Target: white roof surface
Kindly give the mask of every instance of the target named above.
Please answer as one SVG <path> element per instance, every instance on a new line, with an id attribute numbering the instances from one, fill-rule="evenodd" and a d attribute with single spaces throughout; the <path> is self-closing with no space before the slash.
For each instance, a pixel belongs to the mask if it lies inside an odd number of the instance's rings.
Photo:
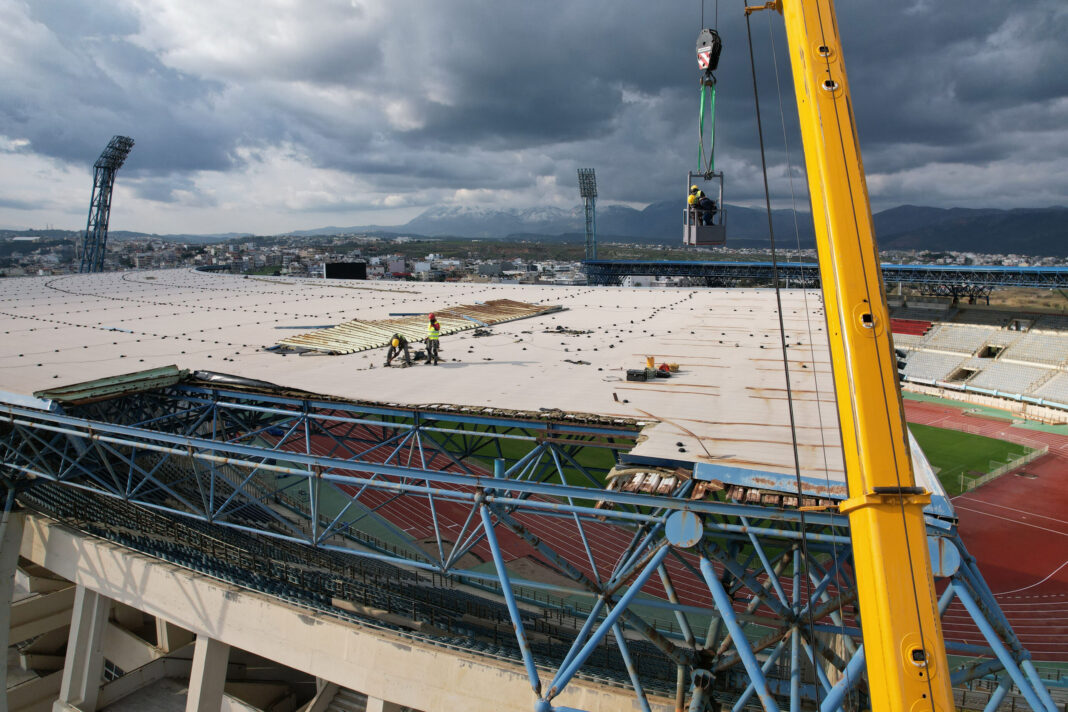
<path id="1" fill-rule="evenodd" d="M 229 373 L 314 392 L 355 399 L 413 405 L 443 403 L 537 411 L 545 408 L 654 421 L 632 454 L 793 474 L 793 455 L 774 291 L 751 289 L 659 289 L 265 279 L 182 269 L 0 280 L 0 391 L 29 395 L 35 391 L 167 365 Z M 332 325 L 347 320 L 388 318 L 390 312 L 424 312 L 498 298 L 564 306 L 568 311 L 493 326 L 491 336 L 476 338 L 470 332 L 441 338 L 442 365 L 384 369 L 384 349 L 342 356 L 275 354 L 261 349 L 306 327 Z M 836 484 L 844 480 L 820 293 L 788 289 L 782 293 L 802 475 Z M 681 366 L 675 377 L 643 383 L 626 381 L 626 368 L 644 368 L 646 354 Z M 558 326 L 592 333 L 579 335 L 554 333 Z"/>

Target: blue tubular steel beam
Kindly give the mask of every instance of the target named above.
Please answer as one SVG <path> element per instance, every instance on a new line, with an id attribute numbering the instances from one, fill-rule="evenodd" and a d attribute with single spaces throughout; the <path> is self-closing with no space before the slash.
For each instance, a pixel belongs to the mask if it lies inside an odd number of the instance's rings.
<path id="1" fill-rule="evenodd" d="M 560 694 L 582 665 L 607 633 L 610 628 L 616 624 L 623 613 L 637 595 L 667 554 L 668 544 L 662 541 L 656 554 L 639 575 L 586 643 L 565 668 L 560 669 L 552 682 L 545 698 L 549 701 Z"/>
<path id="2" fill-rule="evenodd" d="M 863 677 L 865 669 L 865 657 L 863 645 L 860 645 L 844 670 L 843 676 L 821 703 L 820 712 L 834 712 L 840 709 L 846 697 Z"/>
<path id="3" fill-rule="evenodd" d="M 483 477 L 370 463 L 355 463 L 345 460 L 238 444 L 214 442 L 208 439 L 174 435 L 107 423 L 92 422 L 79 418 L 9 406 L 0 407 L 0 421 L 96 440 L 189 456 L 206 461 L 218 461 L 227 464 L 257 466 L 276 472 L 307 476 L 306 470 L 261 464 L 242 460 L 233 456 L 281 459 L 303 466 L 315 465 L 323 468 L 325 478 L 327 470 L 356 471 L 401 478 L 427 479 L 436 483 L 465 485 L 472 487 L 487 487 L 491 481 Z M 709 501 L 680 500 L 676 498 L 602 490 L 557 484 L 508 480 L 507 489 L 526 494 L 538 494 L 563 499 L 569 497 L 584 499 L 594 498 L 610 502 L 671 510 L 689 510 L 702 514 L 716 514 L 729 517 L 756 516 L 779 521 L 799 521 L 800 513 Z M 562 505 L 515 500 L 527 507 L 538 508 L 548 504 L 557 511 L 579 511 L 593 516 L 648 521 L 657 519 L 650 516 L 610 510 L 598 510 Z M 849 541 L 847 536 L 757 528 L 759 534 L 784 538 L 799 538 L 845 544 Z M 805 519 L 814 526 L 845 526 L 845 519 L 839 515 L 808 513 Z M 361 484 L 372 482 L 363 478 L 331 475 L 337 481 Z M 718 525 L 721 530 L 744 532 L 746 528 L 739 525 Z M 397 484 L 374 481 L 374 486 L 389 489 Z M 121 435 L 133 441 L 104 434 Z M 205 452 L 225 453 L 225 455 L 209 455 Z"/>
<path id="4" fill-rule="evenodd" d="M 775 265 L 769 262 L 636 261 L 615 260 L 588 260 L 584 263 L 590 284 L 618 284 L 623 276 L 638 275 L 700 277 L 720 280 L 729 284 L 736 280 L 756 280 L 771 282 L 777 273 L 779 280 L 815 286 L 819 284 L 818 269 L 816 263 L 780 262 Z M 927 285 L 943 288 L 947 293 L 970 294 L 983 294 L 993 287 L 1015 286 L 1052 289 L 1068 287 L 1068 268 L 1060 267 L 947 266 L 941 265 L 900 265 L 883 263 L 881 267 L 885 281 Z"/>
<path id="5" fill-rule="evenodd" d="M 755 690 L 754 684 L 750 680 L 750 684 L 745 689 L 732 708 L 732 712 L 741 712 L 747 705 Z M 761 667 L 762 673 L 767 673 L 776 662 L 783 651 L 785 644 L 785 640 L 778 643 Z"/>
<path id="6" fill-rule="evenodd" d="M 999 673 L 1004 671 L 1004 665 L 995 657 L 992 659 L 988 659 L 982 662 L 975 663 L 963 669 L 958 669 L 951 674 L 951 681 L 954 686 L 957 686 L 973 680 L 978 679 Z M 994 654 L 991 648 L 987 647 L 981 654 L 985 656 L 993 656 Z"/>
<path id="7" fill-rule="evenodd" d="M 740 566 L 736 560 L 727 555 L 712 542 L 706 549 L 706 553 L 720 563 L 729 573 L 748 587 L 752 593 L 754 598 L 753 603 L 762 602 L 785 621 L 793 621 L 793 615 L 789 608 L 774 597 L 767 594 L 772 585 L 770 581 L 763 585 L 746 569 Z M 769 570 L 769 577 L 776 578 L 773 570 Z M 704 567 L 702 563 L 702 572 L 704 572 Z"/>
<path id="8" fill-rule="evenodd" d="M 831 600 L 830 594 L 826 590 L 834 575 L 838 565 L 832 565 L 831 569 L 822 580 L 818 580 L 809 568 L 809 578 L 817 588 L 810 595 L 810 600 L 802 611 L 801 616 L 807 615 L 808 611 L 815 606 L 816 600 L 825 602 Z M 844 632 L 845 628 L 840 611 L 832 609 L 828 614 L 833 624 Z M 842 641 L 847 653 L 853 656 L 856 652 L 856 647 L 849 635 L 844 635 Z M 841 592 L 841 583 L 835 582 Z"/>
<path id="9" fill-rule="evenodd" d="M 954 587 L 956 596 L 966 608 L 997 657 L 1032 709 L 1039 712 L 1049 709 L 1038 697 L 1030 682 L 1026 677 L 1000 639 L 997 633 L 990 624 L 964 585 L 959 582 L 949 584 Z"/>
<path id="10" fill-rule="evenodd" d="M 727 628 L 736 649 L 766 712 L 778 712 L 778 707 L 768 688 L 759 662 L 754 655 L 747 638 L 735 615 L 731 601 L 718 578 L 707 556 L 701 556 L 700 566 L 704 579 L 722 619 Z"/>
<path id="11" fill-rule="evenodd" d="M 633 438 L 637 436 L 637 429 L 567 423 L 561 424 L 500 416 L 475 416 L 463 413 L 441 412 L 417 409 L 305 399 L 310 408 L 317 410 L 351 412 L 390 417 L 409 418 L 418 411 L 429 419 L 477 425 L 485 425 L 545 432 L 555 425 L 556 430 L 565 434 L 598 435 L 608 437 Z M 206 402 L 218 401 L 221 397 L 291 406 L 302 401 L 289 397 L 257 393 L 251 396 L 246 392 L 179 384 L 173 389 L 184 395 L 183 400 L 193 400 L 183 394 L 202 394 Z M 300 412 L 279 408 L 268 408 L 228 402 L 224 406 L 245 409 L 257 409 L 265 412 L 296 416 Z M 488 437 L 504 437 L 499 435 L 477 431 L 464 431 L 444 429 L 443 432 L 463 432 Z M 324 415 L 319 417 L 325 420 L 338 420 L 342 417 Z M 382 421 L 359 420 L 368 424 L 382 426 Z M 405 428 L 410 427 L 403 423 L 391 423 L 393 427 Z M 535 440 L 535 437 L 524 437 L 519 439 Z"/>
<path id="12" fill-rule="evenodd" d="M 774 572 L 773 568 L 764 551 L 759 541 L 753 532 L 749 531 L 748 536 L 764 568 L 781 603 L 785 606 L 789 605 L 787 597 L 778 576 Z M 741 523 L 748 529 L 750 525 L 747 517 L 741 517 Z"/>
<path id="13" fill-rule="evenodd" d="M 489 511 L 486 507 L 482 505 L 480 512 L 487 541 L 490 547 L 508 609 L 526 670 L 533 690 L 536 696 L 541 697 L 541 684 L 537 669 L 533 661 L 533 656 L 525 632 L 521 616 L 512 591 L 510 581 L 494 530 Z"/>
<path id="14" fill-rule="evenodd" d="M 815 651 L 806 638 L 803 635 L 801 638 L 802 648 L 805 652 L 815 672 L 820 684 L 826 693 L 829 693 L 833 687 L 828 678 L 817 656 Z"/>
<path id="15" fill-rule="evenodd" d="M 600 584 L 600 577 L 594 556 L 591 550 L 585 531 L 577 514 L 572 513 L 573 519 L 575 523 L 589 563 L 594 581 Z M 565 474 L 558 455 L 555 448 L 550 445 L 550 451 L 558 473 L 563 484 L 568 484 Z M 567 501 L 570 506 L 574 504 L 573 498 L 568 497 Z M 501 464 L 503 465 L 503 460 L 498 460 Z M 503 466 L 502 468 L 501 467 L 503 477 Z"/>
<path id="16" fill-rule="evenodd" d="M 695 637 L 684 612 L 680 610 L 676 610 L 676 616 L 680 629 L 687 644 L 691 647 L 695 647 Z M 670 602 L 676 605 L 680 603 L 679 599 L 675 591 L 667 570 L 664 566 L 659 566 L 658 571 L 663 586 Z"/>
<path id="17" fill-rule="evenodd" d="M 599 597 L 596 601 L 587 618 L 560 665 L 560 670 L 564 669 L 570 665 L 585 644 L 591 631 L 596 623 L 605 604 L 605 598 Z"/>
<path id="18" fill-rule="evenodd" d="M 640 705 L 643 712 L 651 712 L 650 707 L 639 677 L 637 669 L 632 659 L 623 634 L 619 624 L 612 625 L 612 631 L 615 637 L 620 652 Z"/>
<path id="19" fill-rule="evenodd" d="M 607 599 L 611 599 L 611 593 L 623 584 L 624 579 L 620 579 L 611 587 L 599 585 L 550 548 L 545 545 L 525 527 L 508 515 L 496 509 L 492 509 L 500 522 L 533 547 L 569 578 L 583 585 L 590 591 Z M 624 606 L 620 609 L 627 623 L 675 662 L 681 664 L 688 662 L 685 656 L 686 651 L 680 649 L 661 635 L 655 628 Z M 648 555 L 652 555 L 657 552 L 653 548 Z"/>
<path id="20" fill-rule="evenodd" d="M 1007 694 L 1009 687 L 1008 678 L 999 678 L 999 684 L 989 699 L 987 704 L 984 708 L 984 712 L 996 712 Z"/>
<path id="21" fill-rule="evenodd" d="M 689 712 L 706 712 L 709 708 L 708 704 L 713 699 L 710 688 L 711 686 L 711 677 L 707 670 L 695 670 L 691 675 L 692 680 L 691 685 L 691 703 L 689 708 Z"/>
<path id="22" fill-rule="evenodd" d="M 1052 698 L 1049 691 L 1042 681 L 1030 658 L 1025 658 L 1021 661 L 1020 666 L 1031 681 L 1038 696 L 1046 706 L 1048 712 L 1056 712 L 1056 705 Z"/>
<path id="23" fill-rule="evenodd" d="M 951 604 L 954 597 L 954 587 L 950 585 L 946 587 L 943 593 L 940 597 L 937 604 L 937 608 L 939 616 L 943 616 Z"/>
<path id="24" fill-rule="evenodd" d="M 983 611 L 991 626 L 1006 640 L 1014 651 L 1021 652 L 1023 648 L 996 600 L 978 571 L 976 562 L 973 556 L 969 553 L 959 535 L 959 531 L 954 531 L 952 541 L 961 555 L 962 562 L 958 572 L 964 579 L 978 598 L 977 604 Z"/>
<path id="25" fill-rule="evenodd" d="M 800 656 L 800 631 L 795 625 L 791 630 L 790 636 L 791 644 L 790 702 L 790 712 L 801 712 L 801 702 L 800 693 L 801 679 Z M 802 553 L 800 547 L 794 549 L 793 556 L 793 574 L 792 609 L 796 615 L 800 615 L 800 586 Z"/>

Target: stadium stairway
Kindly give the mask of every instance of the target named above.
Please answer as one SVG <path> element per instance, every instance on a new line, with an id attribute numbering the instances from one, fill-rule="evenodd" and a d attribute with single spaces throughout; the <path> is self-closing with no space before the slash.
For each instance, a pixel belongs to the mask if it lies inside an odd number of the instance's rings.
<path id="1" fill-rule="evenodd" d="M 326 712 L 365 712 L 367 708 L 367 696 L 353 691 L 346 688 L 339 688 L 335 696 L 326 709 Z"/>
<path id="2" fill-rule="evenodd" d="M 897 318 L 890 318 L 892 333 L 897 334 L 921 336 L 925 335 L 934 323 L 930 321 L 909 319 Z"/>

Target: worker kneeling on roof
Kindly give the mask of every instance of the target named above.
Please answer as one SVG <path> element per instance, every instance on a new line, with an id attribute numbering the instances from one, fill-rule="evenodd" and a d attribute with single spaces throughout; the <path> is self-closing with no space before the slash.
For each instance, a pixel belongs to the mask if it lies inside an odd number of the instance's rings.
<path id="1" fill-rule="evenodd" d="M 391 339 L 386 361 L 385 366 L 390 366 L 393 359 L 399 355 L 403 351 L 404 362 L 403 367 L 410 366 L 412 362 L 408 342 L 404 336 L 396 332 Z"/>
<path id="2" fill-rule="evenodd" d="M 436 320 L 434 314 L 429 314 L 430 320 L 426 339 L 427 347 L 427 365 L 437 365 L 439 362 L 439 353 L 440 325 Z"/>
<path id="3" fill-rule="evenodd" d="M 699 189 L 697 185 L 691 185 L 689 195 L 687 200 L 689 208 L 694 211 L 697 218 L 702 219 L 704 225 L 713 225 L 713 218 L 717 210 L 717 206 L 715 201 L 707 197 L 704 192 Z"/>

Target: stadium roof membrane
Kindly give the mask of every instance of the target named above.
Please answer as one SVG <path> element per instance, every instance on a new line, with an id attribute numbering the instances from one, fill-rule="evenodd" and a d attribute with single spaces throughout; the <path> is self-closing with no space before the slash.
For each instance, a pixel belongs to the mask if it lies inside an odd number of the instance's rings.
<path id="1" fill-rule="evenodd" d="M 410 406 L 456 405 L 511 411 L 584 413 L 646 423 L 632 456 L 699 464 L 709 476 L 752 471 L 753 484 L 777 488 L 794 476 L 794 456 L 774 290 L 762 289 L 657 289 L 251 278 L 181 269 L 0 280 L 0 390 L 26 397 L 46 389 L 168 365 L 233 374 L 324 395 Z M 385 348 L 345 355 L 287 354 L 265 350 L 286 338 L 354 320 L 381 320 L 502 299 L 564 309 L 557 312 L 493 325 L 485 337 L 472 329 L 442 336 L 440 366 L 384 367 Z M 801 475 L 815 488 L 844 495 L 844 476 L 821 296 L 818 291 L 785 290 L 782 299 Z M 674 377 L 643 382 L 626 381 L 626 370 L 644 367 L 647 356 L 680 366 Z M 934 480 L 927 467 L 919 467 L 920 480 Z"/>

